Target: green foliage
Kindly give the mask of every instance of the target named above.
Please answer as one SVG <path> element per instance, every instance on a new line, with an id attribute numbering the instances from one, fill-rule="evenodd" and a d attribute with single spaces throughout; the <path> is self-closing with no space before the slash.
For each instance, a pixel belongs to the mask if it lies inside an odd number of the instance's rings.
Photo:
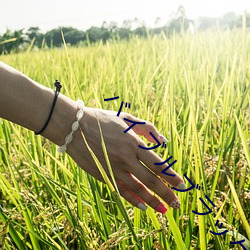
<path id="1" fill-rule="evenodd" d="M 86 34 L 83 32 L 78 30 L 71 27 L 62 27 L 60 28 L 54 29 L 50 31 L 45 34 L 45 38 L 46 42 L 52 46 L 59 47 L 62 45 L 62 34 L 63 32 L 66 41 L 71 45 L 75 45 L 81 41 L 86 40 Z"/>
<path id="2" fill-rule="evenodd" d="M 124 20 L 122 27 L 118 27 L 114 21 L 108 24 L 104 21 L 102 27 L 92 27 L 84 32 L 71 27 L 59 27 L 51 30 L 45 33 L 41 33 L 38 27 L 30 27 L 26 33 L 24 30 L 19 30 L 12 32 L 8 29 L 0 38 L 0 54 L 30 50 L 36 48 L 48 48 L 63 47 L 62 34 L 63 32 L 67 46 L 76 46 L 88 45 L 94 43 L 99 43 L 101 40 L 104 44 L 108 41 L 119 40 L 127 40 L 133 37 L 146 37 L 149 35 L 154 35 L 163 33 L 168 36 L 190 30 L 194 34 L 196 30 L 221 29 L 229 29 L 240 28 L 243 26 L 250 27 L 250 14 L 246 14 L 245 19 L 245 24 L 242 23 L 242 16 L 237 16 L 234 12 L 229 12 L 219 19 L 206 17 L 202 17 L 197 20 L 191 20 L 186 17 L 184 8 L 180 6 L 176 14 L 176 17 L 169 21 L 169 23 L 161 27 L 147 28 L 144 23 L 136 18 L 133 20 Z M 155 20 L 158 21 L 159 17 Z"/>
<path id="3" fill-rule="evenodd" d="M 83 96 L 86 106 L 115 110 L 119 110 L 120 102 L 115 101 L 107 103 L 102 100 L 107 97 L 120 96 L 120 100 L 132 102 L 131 108 L 125 111 L 154 123 L 160 132 L 170 140 L 166 150 L 161 147 L 154 151 L 164 159 L 171 155 L 178 161 L 173 167 L 182 177 L 184 173 L 196 184 L 203 185 L 203 190 L 194 189 L 184 193 L 176 193 L 181 201 L 181 207 L 179 211 L 171 209 L 163 216 L 150 208 L 145 212 L 138 210 L 119 197 L 112 187 L 99 182 L 76 166 L 70 157 L 66 155 L 59 156 L 55 145 L 25 129 L 0 119 L 0 249 L 7 249 L 138 249 L 165 249 L 169 250 L 198 249 L 228 250 L 234 248 L 229 242 L 244 238 L 249 241 L 250 201 L 249 156 L 250 124 L 250 34 L 244 31 L 208 31 L 192 35 L 185 33 L 167 38 L 164 34 L 145 38 L 133 37 L 128 41 L 98 43 L 91 46 L 64 50 L 52 49 L 48 51 L 37 51 L 1 56 L 1 60 L 20 70 L 35 80 L 53 88 L 53 82 L 49 79 L 59 79 L 64 85 L 63 93 L 74 99 Z M 195 216 L 192 210 L 203 212 L 207 211 L 198 198 L 206 195 L 216 204 L 212 213 L 206 216 Z M 230 233 L 224 235 L 214 236 L 209 231 L 219 232 L 215 224 L 217 218 Z M 105 153 L 105 140 L 101 141 Z"/>
<path id="4" fill-rule="evenodd" d="M 27 48 L 29 41 L 29 37 L 24 33 L 22 29 L 12 32 L 8 29 L 3 35 L 4 36 L 0 36 L 0 54 L 5 53 L 9 53 L 10 51 L 14 52 L 18 52 L 19 50 L 23 48 Z"/>

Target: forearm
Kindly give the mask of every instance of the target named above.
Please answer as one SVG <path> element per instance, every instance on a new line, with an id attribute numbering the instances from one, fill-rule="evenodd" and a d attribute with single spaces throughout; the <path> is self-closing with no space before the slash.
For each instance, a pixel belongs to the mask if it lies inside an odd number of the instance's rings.
<path id="1" fill-rule="evenodd" d="M 0 63 L 0 117 L 8 120 L 34 131 L 38 131 L 42 128 L 48 117 L 54 97 L 54 90 L 46 87 L 32 80 L 18 71 L 1 62 Z M 59 145 L 63 144 L 65 136 L 71 129 L 71 122 L 75 119 L 76 105 L 72 100 L 61 94 L 59 94 L 55 109 L 48 125 L 42 135 L 51 141 Z"/>
<path id="2" fill-rule="evenodd" d="M 93 151 L 107 173 L 109 173 L 106 157 L 103 151 L 101 138 L 99 128 L 100 124 L 108 155 L 119 190 L 122 196 L 132 204 L 144 210 L 146 209 L 144 203 L 148 203 L 153 208 L 159 212 L 165 213 L 167 209 L 159 198 L 150 193 L 149 188 L 153 191 L 171 206 L 178 209 L 180 205 L 178 198 L 165 184 L 162 180 L 163 178 L 173 186 L 180 189 L 180 184 L 182 189 L 186 189 L 183 179 L 173 170 L 166 163 L 156 167 L 154 163 L 164 161 L 158 155 L 151 151 L 141 149 L 138 145 L 146 146 L 145 142 L 135 133 L 142 135 L 152 141 L 150 134 L 159 135 L 158 131 L 152 124 L 125 113 L 118 117 L 116 112 L 102 110 L 90 108 L 84 108 L 84 119 L 79 120 L 81 130 L 78 129 L 74 135 L 74 139 L 69 145 L 67 152 L 78 165 L 97 179 L 104 181 L 102 174 L 96 166 L 96 163 L 83 140 L 81 132 L 83 132 L 89 146 Z M 54 90 L 45 87 L 39 84 L 12 68 L 0 62 L 0 117 L 7 119 L 36 132 L 42 128 L 46 121 L 50 112 L 54 97 Z M 75 102 L 63 95 L 59 94 L 55 109 L 47 127 L 42 135 L 58 145 L 63 145 L 65 136 L 71 131 L 72 122 L 76 120 L 76 115 L 78 108 Z M 128 117 L 137 122 L 135 131 L 131 130 L 124 133 L 132 123 L 128 120 L 126 123 L 124 118 Z M 166 175 L 173 175 L 175 178 L 170 177 Z"/>

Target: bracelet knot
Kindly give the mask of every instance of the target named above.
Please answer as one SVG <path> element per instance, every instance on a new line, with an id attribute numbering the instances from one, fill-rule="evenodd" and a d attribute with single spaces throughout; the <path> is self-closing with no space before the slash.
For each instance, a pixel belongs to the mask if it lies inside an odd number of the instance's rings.
<path id="1" fill-rule="evenodd" d="M 55 80 L 55 84 L 54 84 L 56 88 L 55 93 L 54 99 L 52 105 L 49 115 L 46 122 L 40 131 L 36 132 L 35 131 L 35 135 L 38 135 L 45 131 L 45 130 L 47 127 L 54 111 L 54 110 L 58 96 L 60 92 L 60 90 L 62 87 L 61 83 L 57 80 Z"/>

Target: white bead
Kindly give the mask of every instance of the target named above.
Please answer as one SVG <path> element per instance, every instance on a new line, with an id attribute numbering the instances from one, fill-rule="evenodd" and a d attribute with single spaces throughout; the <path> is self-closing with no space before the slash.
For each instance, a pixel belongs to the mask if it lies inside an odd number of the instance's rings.
<path id="1" fill-rule="evenodd" d="M 83 108 L 84 106 L 84 102 L 81 100 L 77 100 L 76 102 L 79 108 Z"/>
<path id="2" fill-rule="evenodd" d="M 65 144 L 59 147 L 58 147 L 57 151 L 60 153 L 62 153 L 66 151 L 67 149 L 67 145 L 72 142 L 73 138 L 73 135 L 75 131 L 79 128 L 79 122 L 82 117 L 83 117 L 84 113 L 83 106 L 84 108 L 84 102 L 81 100 L 77 100 L 77 107 L 80 109 L 77 111 L 76 118 L 77 120 L 73 122 L 72 127 L 71 125 L 72 130 L 65 138 Z"/>
<path id="3" fill-rule="evenodd" d="M 72 124 L 72 131 L 76 132 L 75 131 L 79 128 L 79 123 L 80 122 L 76 121 Z"/>
<path id="4" fill-rule="evenodd" d="M 66 145 L 62 145 L 64 146 L 58 147 L 57 151 L 60 153 L 62 153 L 66 151 L 67 150 L 67 146 Z"/>
<path id="5" fill-rule="evenodd" d="M 67 135 L 65 139 L 65 143 L 66 145 L 70 143 L 70 141 L 71 143 L 73 139 L 73 135 L 72 134 L 74 133 L 71 133 Z"/>
<path id="6" fill-rule="evenodd" d="M 84 113 L 85 112 L 81 109 L 77 112 L 76 117 L 78 121 L 83 117 Z"/>

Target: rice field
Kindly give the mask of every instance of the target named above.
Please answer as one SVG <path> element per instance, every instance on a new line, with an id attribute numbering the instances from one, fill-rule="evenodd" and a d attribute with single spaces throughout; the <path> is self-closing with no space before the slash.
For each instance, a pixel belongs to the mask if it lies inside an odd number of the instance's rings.
<path id="1" fill-rule="evenodd" d="M 199 249 L 243 249 L 242 246 L 229 243 L 245 239 L 244 247 L 250 250 L 250 104 L 250 32 L 244 29 L 231 31 L 209 31 L 192 35 L 185 33 L 167 38 L 163 35 L 150 37 L 146 39 L 133 38 L 129 41 L 116 41 L 79 48 L 64 47 L 60 49 L 32 51 L 30 47 L 25 53 L 0 56 L 0 60 L 18 69 L 36 81 L 52 88 L 55 78 L 63 84 L 62 92 L 73 99 L 83 98 L 86 106 L 118 111 L 121 101 L 128 102 L 132 105 L 126 112 L 154 123 L 158 130 L 170 140 L 166 149 L 159 147 L 154 151 L 164 159 L 171 155 L 178 162 L 172 166 L 181 176 L 186 175 L 195 186 L 192 190 L 185 192 L 176 192 L 181 202 L 181 208 L 177 211 L 170 208 L 165 216 L 149 208 L 145 213 L 133 207 L 116 193 L 111 186 L 99 182 L 79 168 L 67 154 L 59 155 L 56 150 L 56 146 L 32 132 L 4 120 L 0 120 L 0 249 L 100 249 L 158 249 L 170 250 Z M 196 215 L 191 211 L 208 212 L 207 208 L 202 204 L 199 198 L 204 200 L 212 212 L 206 215 Z M 103 98 L 108 98 L 118 96 L 118 100 L 106 103 Z M 229 231 L 221 235 L 214 235 L 210 231 L 218 233 L 225 231 Z M 216 224 L 217 220 L 223 224 L 221 229 Z M 208 202 L 205 195 L 214 203 L 215 207 Z M 200 190 L 196 188 L 197 184 L 201 186 Z"/>

